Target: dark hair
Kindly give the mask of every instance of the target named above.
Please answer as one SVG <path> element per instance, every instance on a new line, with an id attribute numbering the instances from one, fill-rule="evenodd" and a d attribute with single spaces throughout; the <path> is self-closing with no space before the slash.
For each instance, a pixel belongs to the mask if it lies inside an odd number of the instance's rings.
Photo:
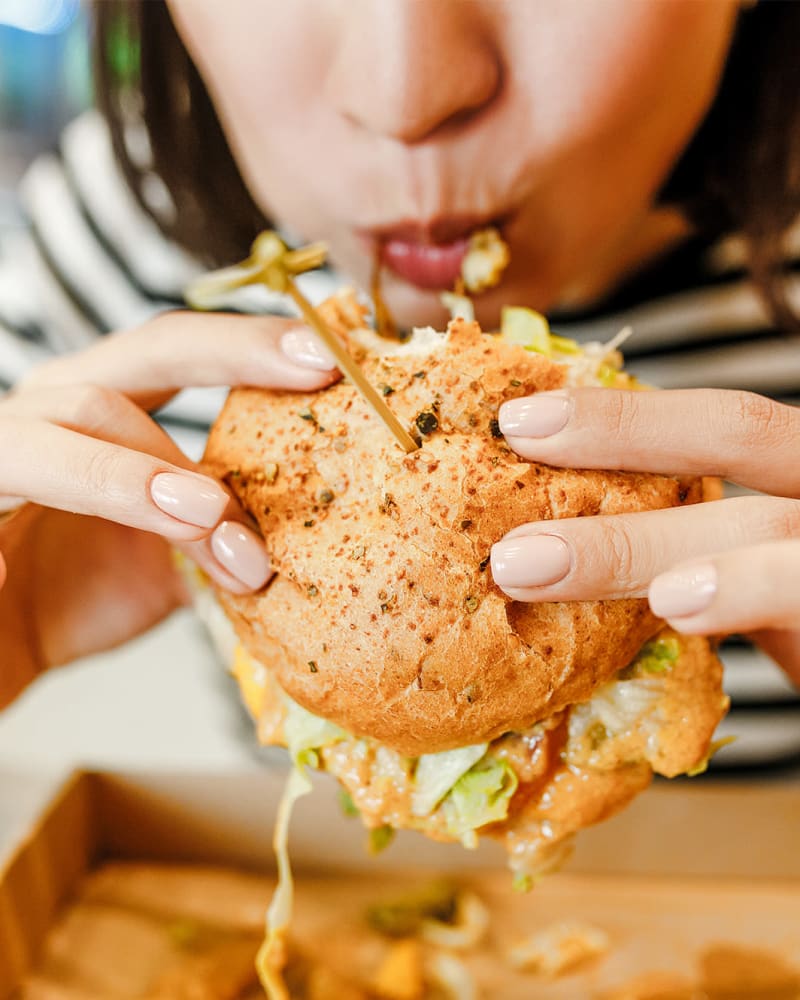
<path id="1" fill-rule="evenodd" d="M 265 226 L 265 220 L 244 184 L 204 84 L 173 25 L 166 4 L 160 0 L 97 0 L 94 6 L 96 100 L 109 123 L 114 152 L 132 192 L 164 232 L 212 267 L 245 257 L 254 238 Z M 157 211 L 149 194 L 154 176 L 165 185 L 172 202 L 171 212 Z M 146 131 L 150 155 L 147 159 L 134 152 L 129 133 L 143 126 Z"/>
<path id="2" fill-rule="evenodd" d="M 798 319 L 786 300 L 787 257 L 784 234 L 800 213 L 800 4 L 794 0 L 760 0 L 757 5 L 742 11 L 715 101 L 663 190 L 661 200 L 681 204 L 701 232 L 713 236 L 738 231 L 747 241 L 749 269 L 779 328 L 798 328 Z"/>
<path id="3" fill-rule="evenodd" d="M 137 198 L 167 234 L 212 265 L 243 257 L 265 220 L 241 178 L 204 84 L 175 29 L 165 3 L 154 0 L 100 0 L 95 5 L 97 99 L 110 125 L 116 155 Z M 682 205 L 703 235 L 710 238 L 730 232 L 740 232 L 747 241 L 749 270 L 780 327 L 797 326 L 785 294 L 785 231 L 800 212 L 800 3 L 793 0 L 763 0 L 742 12 L 718 91 L 710 110 L 661 193 L 661 201 Z M 146 128 L 152 157 L 148 164 L 133 156 L 125 134 L 133 116 Z M 155 211 L 146 189 L 154 174 L 166 185 L 175 209 L 169 215 Z"/>

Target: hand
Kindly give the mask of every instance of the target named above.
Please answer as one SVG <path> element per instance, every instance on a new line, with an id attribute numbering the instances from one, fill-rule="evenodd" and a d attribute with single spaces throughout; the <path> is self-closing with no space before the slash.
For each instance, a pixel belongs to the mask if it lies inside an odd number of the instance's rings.
<path id="1" fill-rule="evenodd" d="M 492 569 L 496 583 L 511 597 L 523 601 L 560 601 L 648 596 L 652 610 L 677 630 L 688 634 L 748 633 L 800 684 L 800 410 L 750 393 L 724 390 L 683 390 L 648 392 L 578 389 L 550 392 L 508 402 L 500 409 L 499 424 L 511 447 L 526 460 L 576 468 L 625 470 L 668 474 L 715 475 L 767 494 L 724 499 L 680 509 L 533 523 L 516 528 L 492 548 Z"/>
<path id="2" fill-rule="evenodd" d="M 170 544 L 183 550 L 221 585 L 240 594 L 263 586 L 270 574 L 269 560 L 260 538 L 247 526 L 236 502 L 221 484 L 202 474 L 146 412 L 165 404 L 181 387 L 241 384 L 306 391 L 322 388 L 339 376 L 324 348 L 295 320 L 174 313 L 164 315 L 141 328 L 108 337 L 85 352 L 57 359 L 40 367 L 12 393 L 0 400 L 0 511 L 31 500 L 18 514 L 0 523 L 0 636 L 0 708 L 40 670 L 119 643 L 153 625 L 187 598 L 171 562 Z"/>

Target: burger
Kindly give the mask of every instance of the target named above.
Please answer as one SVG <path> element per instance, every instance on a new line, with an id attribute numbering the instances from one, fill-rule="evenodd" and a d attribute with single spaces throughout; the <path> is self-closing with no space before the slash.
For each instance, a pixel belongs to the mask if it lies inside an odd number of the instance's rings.
<path id="1" fill-rule="evenodd" d="M 419 328 L 402 344 L 372 332 L 356 296 L 345 291 L 323 305 L 321 312 L 420 446 L 404 454 L 349 383 L 313 395 L 243 388 L 232 390 L 208 440 L 205 470 L 225 482 L 263 533 L 276 573 L 261 592 L 241 597 L 217 590 L 195 575 L 197 602 L 238 682 L 262 743 L 287 747 L 294 763 L 274 832 L 280 876 L 257 966 L 270 1000 L 289 997 L 281 971 L 287 962 L 291 887 L 287 850 L 289 814 L 295 799 L 309 791 L 308 768 L 328 772 L 341 783 L 344 808 L 362 819 L 377 851 L 401 828 L 473 848 L 484 835 L 504 844 L 517 887 L 525 888 L 567 859 L 576 832 L 615 813 L 659 774 L 669 777 L 703 770 L 714 748 L 713 733 L 727 709 L 720 662 L 707 638 L 674 634 L 641 600 L 526 604 L 509 599 L 492 581 L 488 557 L 493 542 L 523 522 L 658 509 L 699 502 L 714 495 L 714 484 L 700 479 L 624 472 L 558 469 L 524 461 L 508 447 L 498 427 L 497 410 L 507 399 L 570 386 L 641 387 L 623 371 L 616 343 L 583 345 L 551 334 L 544 319 L 528 309 L 507 308 L 499 333 L 483 333 L 458 295 L 449 297 L 456 316 L 444 332 Z"/>
<path id="2" fill-rule="evenodd" d="M 705 767 L 715 730 L 727 707 L 720 662 L 707 638 L 675 634 L 639 599 L 533 604 L 512 601 L 494 584 L 488 563 L 492 543 L 523 522 L 674 507 L 702 501 L 709 485 L 698 478 L 555 468 L 525 461 L 510 450 L 498 428 L 497 410 L 505 400 L 568 386 L 637 387 L 613 346 L 584 345 L 551 334 L 542 318 L 527 309 L 508 309 L 500 333 L 485 333 L 467 317 L 453 318 L 445 332 L 419 328 L 404 343 L 379 337 L 367 327 L 364 308 L 346 291 L 323 305 L 324 316 L 421 446 L 408 455 L 397 446 L 351 385 L 342 382 L 314 395 L 241 387 L 232 391 L 210 435 L 203 467 L 226 483 L 263 533 L 276 574 L 262 591 L 242 597 L 218 590 L 215 597 L 236 637 L 222 642 L 262 743 L 287 747 L 298 767 L 325 770 L 340 782 L 347 810 L 359 815 L 379 848 L 400 828 L 473 847 L 483 835 L 502 842 L 521 887 L 564 861 L 576 832 L 611 815 L 647 786 L 654 773 L 670 777 Z"/>

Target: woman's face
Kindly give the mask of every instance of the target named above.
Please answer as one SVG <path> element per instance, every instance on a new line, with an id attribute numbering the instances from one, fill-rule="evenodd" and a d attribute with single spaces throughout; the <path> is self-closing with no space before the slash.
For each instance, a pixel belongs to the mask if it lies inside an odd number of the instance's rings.
<path id="1" fill-rule="evenodd" d="M 500 286 L 478 298 L 478 314 L 486 322 L 495 322 L 501 304 L 526 304 L 543 310 L 596 295 L 611 286 L 620 274 L 679 234 L 682 225 L 652 207 L 654 197 L 712 101 L 728 48 L 738 0 L 269 0 L 169 0 L 173 17 L 208 86 L 248 186 L 265 212 L 295 238 L 327 240 L 334 263 L 367 288 L 377 253 L 383 254 L 385 299 L 402 325 L 441 321 L 440 290 L 453 286 L 468 234 L 477 227 L 497 224 L 511 249 L 511 263 Z"/>

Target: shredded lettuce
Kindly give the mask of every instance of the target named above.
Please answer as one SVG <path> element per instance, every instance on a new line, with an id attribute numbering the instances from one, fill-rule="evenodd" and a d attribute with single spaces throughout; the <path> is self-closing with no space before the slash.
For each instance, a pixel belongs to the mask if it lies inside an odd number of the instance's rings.
<path id="1" fill-rule="evenodd" d="M 623 359 L 617 348 L 632 334 L 631 328 L 627 326 L 606 344 L 592 341 L 583 343 L 551 333 L 546 319 L 535 311 L 520 307 L 508 307 L 502 311 L 501 334 L 507 341 L 547 356 L 566 366 L 566 378 L 568 386 L 600 386 L 621 389 L 642 389 L 647 387 L 622 370 Z"/>
<path id="2" fill-rule="evenodd" d="M 287 956 L 286 938 L 293 908 L 294 887 L 288 851 L 288 839 L 291 814 L 297 800 L 312 792 L 312 786 L 305 767 L 319 767 L 318 749 L 346 737 L 346 733 L 338 726 L 314 715 L 284 694 L 286 713 L 284 724 L 284 735 L 293 764 L 278 810 L 274 832 L 273 844 L 278 868 L 278 882 L 267 913 L 265 939 L 256 957 L 256 967 L 260 982 L 269 1000 L 291 1000 L 282 972 Z"/>
<path id="3" fill-rule="evenodd" d="M 664 680 L 658 677 L 645 676 L 632 679 L 608 682 L 597 689 L 589 701 L 574 707 L 569 718 L 569 740 L 578 743 L 585 734 L 597 745 L 603 740 L 598 741 L 599 729 L 595 728 L 599 722 L 604 728 L 606 736 L 616 737 L 634 728 L 655 709 L 664 692 Z"/>
<path id="4" fill-rule="evenodd" d="M 316 768 L 318 765 L 317 750 L 343 739 L 347 739 L 348 735 L 342 728 L 308 711 L 288 696 L 284 696 L 287 710 L 284 725 L 284 734 L 287 747 L 294 762 L 307 764 Z"/>
<path id="5" fill-rule="evenodd" d="M 543 315 L 531 309 L 523 307 L 504 307 L 501 314 L 501 335 L 507 342 L 521 346 L 527 350 L 543 354 L 549 357 L 556 355 L 579 355 L 583 353 L 581 346 L 574 340 L 552 333 L 547 320 Z"/>
<path id="6" fill-rule="evenodd" d="M 552 348 L 549 325 L 545 317 L 529 308 L 507 306 L 502 309 L 501 316 L 501 336 L 510 343 L 519 345 L 530 351 L 534 351 L 548 356 L 552 356 Z"/>
<path id="7" fill-rule="evenodd" d="M 479 827 L 505 819 L 508 813 L 509 801 L 518 787 L 518 778 L 506 761 L 485 757 L 458 779 L 443 804 L 449 833 L 455 836 L 463 837 Z"/>
<path id="8" fill-rule="evenodd" d="M 312 791 L 312 784 L 302 767 L 295 764 L 290 772 L 278 810 L 273 838 L 273 843 L 278 869 L 278 882 L 267 913 L 265 938 L 256 958 L 256 969 L 262 986 L 269 1000 L 292 1000 L 281 973 L 288 957 L 286 939 L 293 906 L 294 888 L 288 849 L 289 824 L 294 806 L 298 800 Z"/>
<path id="9" fill-rule="evenodd" d="M 577 341 L 550 332 L 550 343 L 553 350 L 556 354 L 577 355 L 583 353 L 583 349 Z"/>
<path id="10" fill-rule="evenodd" d="M 712 741 L 706 754 L 696 765 L 686 772 L 688 777 L 696 777 L 706 772 L 711 760 L 719 750 L 735 742 L 737 738 L 734 734 Z"/>
<path id="11" fill-rule="evenodd" d="M 394 827 L 388 824 L 369 829 L 367 846 L 369 853 L 373 855 L 379 854 L 389 846 L 394 838 L 396 832 Z"/>
<path id="12" fill-rule="evenodd" d="M 667 672 L 677 661 L 681 652 L 681 646 L 678 638 L 673 635 L 652 640 L 644 645 L 629 668 L 632 677 L 638 673 L 651 674 L 658 674 Z"/>
<path id="13" fill-rule="evenodd" d="M 462 318 L 468 322 L 473 322 L 475 319 L 474 307 L 472 301 L 465 295 L 461 295 L 451 292 L 443 292 L 440 296 L 440 300 L 443 306 L 449 311 L 451 319 Z"/>
<path id="14" fill-rule="evenodd" d="M 344 788 L 340 788 L 338 796 L 340 808 L 344 815 L 351 818 L 360 816 L 360 813 L 354 802 L 350 793 Z"/>
<path id="15" fill-rule="evenodd" d="M 414 817 L 423 817 L 429 815 L 465 773 L 484 756 L 488 748 L 488 742 L 449 751 L 423 755 L 418 758 L 414 776 L 411 811 Z"/>

